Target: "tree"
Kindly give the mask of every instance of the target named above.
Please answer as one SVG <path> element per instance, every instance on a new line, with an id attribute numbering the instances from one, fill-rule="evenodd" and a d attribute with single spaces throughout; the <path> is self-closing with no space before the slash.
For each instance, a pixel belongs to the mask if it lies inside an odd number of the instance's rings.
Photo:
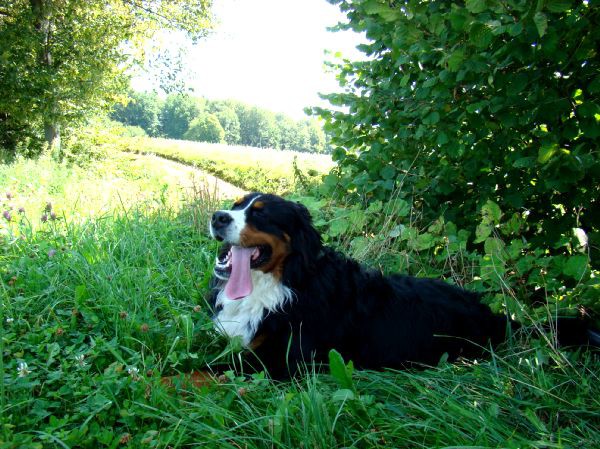
<path id="1" fill-rule="evenodd" d="M 164 103 L 160 116 L 161 127 L 161 131 L 164 136 L 169 138 L 178 139 L 183 138 L 184 134 L 188 129 L 192 120 L 198 116 L 205 108 L 204 100 L 187 95 L 178 93 L 169 95 Z"/>
<path id="2" fill-rule="evenodd" d="M 308 128 L 305 122 L 300 121 L 295 124 L 295 130 L 296 140 L 294 144 L 294 150 L 302 152 L 309 152 L 311 148 L 310 133 Z"/>
<path id="3" fill-rule="evenodd" d="M 293 150 L 297 149 L 298 135 L 295 121 L 289 117 L 283 114 L 277 114 L 275 118 L 278 127 L 278 131 L 280 136 L 280 148 L 284 150 Z"/>
<path id="4" fill-rule="evenodd" d="M 158 29 L 181 29 L 196 37 L 201 36 L 210 24 L 210 0 L 137 1 L 132 0 L 13 0 L 4 3 L 0 15 L 0 91 L 11 94 L 0 96 L 0 130 L 43 129 L 46 141 L 59 152 L 61 128 L 81 119 L 91 112 L 113 105 L 116 98 L 125 91 L 127 78 L 124 70 L 133 64 L 144 41 Z"/>
<path id="5" fill-rule="evenodd" d="M 211 113 L 215 114 L 219 121 L 225 132 L 225 142 L 231 145 L 239 144 L 240 140 L 240 121 L 232 105 L 226 101 L 215 101 L 208 104 L 208 109 Z"/>
<path id="6" fill-rule="evenodd" d="M 221 143 L 225 142 L 225 131 L 221 125 L 216 115 L 208 113 L 203 113 L 191 121 L 189 128 L 184 135 L 184 139 L 203 142 L 217 143 Z"/>
<path id="7" fill-rule="evenodd" d="M 131 126 L 138 126 L 145 130 L 148 135 L 154 137 L 158 135 L 160 126 L 159 116 L 161 111 L 162 103 L 156 93 L 140 92 L 133 91 L 129 94 L 129 98 L 126 105 L 120 104 L 115 105 L 110 115 L 112 119 Z"/>
<path id="8" fill-rule="evenodd" d="M 306 125 L 309 136 L 309 152 L 324 153 L 326 149 L 326 137 L 323 129 L 316 120 L 307 120 Z"/>

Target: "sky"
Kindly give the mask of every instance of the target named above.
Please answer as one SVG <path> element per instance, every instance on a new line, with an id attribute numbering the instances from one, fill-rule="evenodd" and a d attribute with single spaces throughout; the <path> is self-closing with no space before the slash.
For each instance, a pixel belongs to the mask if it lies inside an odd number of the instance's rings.
<path id="1" fill-rule="evenodd" d="M 334 25 L 345 18 L 336 5 L 329 4 L 326 0 L 214 0 L 214 12 L 216 19 L 216 28 L 211 34 L 194 45 L 179 36 L 169 36 L 168 45 L 188 48 L 186 63 L 188 87 L 193 89 L 194 94 L 212 99 L 234 99 L 286 114 L 298 119 L 304 116 L 303 107 L 328 104 L 318 98 L 318 92 L 328 93 L 340 90 L 333 73 L 328 73 L 323 63 L 326 58 L 325 51 L 341 52 L 344 57 L 359 58 L 361 54 L 354 48 L 364 40 L 361 35 L 349 31 L 335 33 L 327 31 L 327 27 Z M 146 89 L 149 82 L 142 78 L 134 81 L 134 89 Z"/>

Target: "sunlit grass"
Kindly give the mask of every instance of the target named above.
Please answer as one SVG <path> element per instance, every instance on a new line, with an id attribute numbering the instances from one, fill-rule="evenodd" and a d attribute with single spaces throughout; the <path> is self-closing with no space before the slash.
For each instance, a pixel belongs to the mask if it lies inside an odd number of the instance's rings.
<path id="1" fill-rule="evenodd" d="M 299 182 L 295 173 L 294 162 L 307 182 L 311 183 L 319 180 L 321 175 L 326 174 L 334 165 L 329 155 L 325 155 L 268 149 L 193 142 L 189 141 L 151 138 L 132 139 L 129 145 L 130 150 L 146 153 L 152 153 L 198 167 L 246 190 L 265 191 L 281 194 L 290 193 Z"/>

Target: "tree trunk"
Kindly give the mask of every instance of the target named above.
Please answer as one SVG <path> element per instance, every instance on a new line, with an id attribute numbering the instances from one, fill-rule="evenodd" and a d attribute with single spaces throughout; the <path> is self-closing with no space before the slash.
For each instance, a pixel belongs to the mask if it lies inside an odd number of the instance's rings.
<path id="1" fill-rule="evenodd" d="M 34 17 L 34 25 L 36 29 L 40 34 L 41 48 L 39 56 L 41 63 L 49 68 L 53 66 L 53 60 L 51 52 L 52 18 L 52 0 L 30 0 L 30 4 Z M 58 122 L 58 112 L 56 102 L 57 99 L 51 94 L 47 100 L 48 110 L 44 124 L 44 134 L 51 153 L 56 159 L 60 159 L 61 153 L 60 126 Z"/>
<path id="2" fill-rule="evenodd" d="M 57 160 L 61 158 L 61 146 L 60 129 L 60 125 L 54 121 L 49 121 L 44 124 L 44 132 L 46 141 L 48 144 L 50 153 Z"/>

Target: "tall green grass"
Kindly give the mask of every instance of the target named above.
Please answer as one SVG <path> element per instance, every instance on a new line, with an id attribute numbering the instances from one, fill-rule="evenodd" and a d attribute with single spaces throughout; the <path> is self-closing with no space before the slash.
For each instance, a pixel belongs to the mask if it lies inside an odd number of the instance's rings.
<path id="1" fill-rule="evenodd" d="M 196 447 L 225 448 L 457 448 L 594 448 L 600 440 L 600 362 L 592 353 L 556 351 L 535 337 L 511 343 L 481 360 L 450 365 L 445 363 L 422 371 L 374 372 L 345 370 L 349 377 L 317 373 L 308 367 L 305 375 L 289 382 L 272 382 L 259 375 L 239 377 L 229 372 L 200 389 L 175 381 L 175 388 L 164 386 L 160 377 L 197 369 L 218 369 L 219 363 L 236 357 L 234 348 L 214 333 L 205 299 L 217 245 L 205 235 L 205 221 L 214 199 L 209 196 L 189 198 L 184 203 L 161 201 L 161 185 L 146 184 L 148 198 L 137 198 L 131 186 L 131 203 L 116 201 L 113 209 L 100 215 L 83 213 L 101 209 L 102 196 L 90 194 L 86 205 L 66 201 L 60 218 L 32 225 L 32 217 L 15 215 L 11 223 L 2 218 L 0 241 L 0 377 L 0 448 L 173 448 Z M 40 171 L 65 174 L 56 184 L 63 197 L 69 197 L 68 186 L 77 184 L 78 171 L 43 161 L 31 165 L 11 181 L 15 204 L 21 196 L 16 187 L 34 182 Z M 99 169 L 88 177 L 101 187 L 111 178 Z"/>

